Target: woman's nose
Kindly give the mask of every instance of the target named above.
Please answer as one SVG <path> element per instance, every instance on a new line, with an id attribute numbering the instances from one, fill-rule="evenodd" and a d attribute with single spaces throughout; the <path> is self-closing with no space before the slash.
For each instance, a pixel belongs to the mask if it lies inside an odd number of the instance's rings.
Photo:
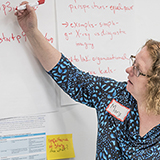
<path id="1" fill-rule="evenodd" d="M 126 73 L 130 74 L 128 75 L 133 75 L 133 66 L 129 66 L 131 67 L 126 68 Z"/>

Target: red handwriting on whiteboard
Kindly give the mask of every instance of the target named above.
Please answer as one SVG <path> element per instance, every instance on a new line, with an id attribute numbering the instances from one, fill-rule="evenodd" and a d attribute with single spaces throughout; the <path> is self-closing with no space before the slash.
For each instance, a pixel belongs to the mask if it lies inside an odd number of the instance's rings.
<path id="1" fill-rule="evenodd" d="M 75 46 L 78 47 L 82 47 L 86 49 L 94 49 L 95 47 L 94 41 L 93 38 L 97 37 L 96 38 L 96 39 L 100 37 L 106 37 L 110 40 L 112 40 L 116 37 L 119 36 L 123 36 L 127 34 L 125 30 L 121 29 L 119 21 L 112 20 L 104 21 L 100 21 L 96 23 L 92 23 L 89 19 L 88 21 L 83 22 L 79 22 L 73 21 L 74 22 L 65 21 L 67 22 L 62 22 L 62 26 L 63 26 L 65 30 L 64 35 L 65 40 L 69 41 L 70 39 L 75 41 Z M 93 42 L 91 41 L 93 40 Z M 118 28 L 120 29 L 117 29 Z"/>
<path id="2" fill-rule="evenodd" d="M 128 11 L 133 10 L 133 5 L 129 6 L 122 6 L 122 4 L 120 3 L 116 6 L 112 5 L 110 6 L 110 10 L 112 10 L 115 15 L 116 11 L 126 11 L 124 12 Z"/>
<path id="3" fill-rule="evenodd" d="M 126 34 L 126 32 L 120 29 L 116 31 L 112 31 L 104 30 L 104 28 L 101 32 L 97 32 L 93 35 L 98 36 L 110 36 L 110 40 L 114 40 L 113 39 L 114 36 L 118 36 L 124 34 Z"/>
<path id="4" fill-rule="evenodd" d="M 45 35 L 45 38 L 48 42 L 53 43 L 54 41 L 53 37 L 48 38 L 47 36 L 48 36 L 47 32 Z"/>
<path id="5" fill-rule="evenodd" d="M 116 69 L 112 69 L 109 67 L 101 69 L 100 66 L 98 69 L 100 74 L 111 74 L 116 71 Z"/>
<path id="6" fill-rule="evenodd" d="M 88 73 L 92 75 L 96 75 L 98 73 L 95 71 L 88 71 Z"/>
<path id="7" fill-rule="evenodd" d="M 71 32 L 67 33 L 64 33 L 65 38 L 68 42 L 70 36 L 74 34 Z"/>
<path id="8" fill-rule="evenodd" d="M 11 4 L 8 0 L 7 2 L 1 5 L 0 7 L 0 11 L 3 11 L 4 15 L 7 15 L 7 13 L 12 11 L 16 9 L 11 7 Z"/>
<path id="9" fill-rule="evenodd" d="M 92 39 L 91 38 L 91 34 L 88 32 L 89 33 L 85 32 L 81 32 L 80 30 L 75 30 L 76 34 L 76 38 L 87 37 L 88 40 Z"/>
<path id="10" fill-rule="evenodd" d="M 113 54 L 110 56 L 94 56 L 84 55 L 86 56 L 79 54 L 81 55 L 74 55 L 67 58 L 72 62 L 94 62 L 98 65 L 100 65 L 102 62 L 116 60 L 121 60 L 125 61 L 126 60 L 128 61 L 129 59 L 126 54 L 125 52 L 122 56 L 117 56 Z"/>
<path id="11" fill-rule="evenodd" d="M 83 28 L 87 31 L 92 28 L 99 27 L 106 27 L 110 28 L 111 27 L 119 24 L 119 22 L 111 20 L 110 20 L 106 22 L 92 23 L 89 21 L 83 23 L 79 22 L 67 22 L 67 21 L 64 23 L 62 23 L 62 26 L 65 26 L 65 28 L 70 27 L 72 29 Z"/>
<path id="12" fill-rule="evenodd" d="M 86 31 L 88 31 L 88 28 L 94 28 L 94 27 L 98 25 L 96 24 L 90 23 L 89 21 L 84 23 L 76 22 L 72 22 L 70 23 L 66 21 L 67 22 L 61 24 L 65 26 L 65 28 L 70 27 L 75 29 L 76 28 L 85 28 Z"/>
<path id="13" fill-rule="evenodd" d="M 96 56 L 92 56 L 86 55 L 86 56 L 79 54 L 81 55 L 75 55 L 68 57 L 69 60 L 74 63 L 84 62 L 85 63 L 96 62 L 97 68 L 95 67 L 94 66 L 95 70 L 90 70 L 90 68 L 87 72 L 94 75 L 105 75 L 112 74 L 116 72 L 116 69 L 114 68 L 109 67 L 111 66 L 103 67 L 103 68 L 100 66 L 99 65 L 100 65 L 102 61 L 109 61 L 113 60 L 113 61 L 117 60 L 121 60 L 126 61 L 124 60 L 129 60 L 126 55 L 126 54 L 121 55 L 123 56 L 116 56 L 112 54 L 111 56 L 102 57 Z"/>
<path id="14" fill-rule="evenodd" d="M 87 62 L 91 61 L 91 60 L 88 55 L 86 56 L 79 55 L 79 56 L 74 55 L 73 57 L 69 57 L 68 59 L 72 62 Z"/>
<path id="15" fill-rule="evenodd" d="M 95 71 L 86 71 L 89 73 L 93 75 L 98 75 L 96 74 L 100 75 L 98 74 L 102 75 L 105 75 L 112 74 L 117 71 L 115 70 L 117 69 L 114 69 L 110 67 L 102 68 L 98 67 L 97 71 L 93 70 Z"/>
<path id="16" fill-rule="evenodd" d="M 94 2 L 91 4 L 78 4 L 77 1 L 74 1 L 74 4 L 69 4 L 68 7 L 72 14 L 74 10 L 75 11 L 82 10 L 85 14 L 87 11 L 88 10 L 92 10 L 90 9 L 94 10 L 92 9 L 96 10 L 94 9 L 98 10 L 96 9 L 101 10 L 109 10 L 113 12 L 115 14 L 119 11 L 127 12 L 128 11 L 133 11 L 133 9 L 134 5 L 130 5 L 130 6 L 123 5 L 120 3 L 119 3 L 116 5 L 106 5 L 108 4 L 104 5 L 96 4 L 96 2 Z"/>
<path id="17" fill-rule="evenodd" d="M 87 42 L 75 42 L 77 47 L 84 47 L 86 49 L 90 49 L 88 48 L 94 49 L 95 48 L 93 43 Z"/>
<path id="18" fill-rule="evenodd" d="M 121 29 L 120 27 L 118 30 L 113 30 L 113 31 L 102 29 L 101 31 L 97 31 L 93 33 L 93 36 L 99 37 L 108 36 L 110 37 L 110 40 L 113 40 L 114 36 L 126 35 L 126 31 Z M 71 36 L 75 36 L 75 38 L 78 38 L 85 37 L 89 40 L 91 40 L 91 33 L 89 32 L 84 32 L 80 30 L 75 30 L 73 34 L 73 32 L 67 32 L 69 33 L 65 32 L 64 35 L 66 40 L 68 41 L 70 37 Z"/>
<path id="19" fill-rule="evenodd" d="M 5 14 L 3 15 L 7 15 L 7 13 L 9 13 L 13 11 L 15 11 L 15 10 L 17 6 L 13 7 L 12 6 L 10 1 L 8 1 L 0 5 L 0 11 L 1 11 Z M 33 8 L 35 9 L 36 11 L 38 7 L 38 6 Z"/>
<path id="20" fill-rule="evenodd" d="M 25 41 L 26 43 L 27 39 L 26 35 L 23 31 L 22 33 L 15 35 L 17 34 L 12 33 L 8 34 L 2 33 L 0 35 L 0 45 L 4 43 L 5 42 L 11 42 L 9 43 L 14 42 L 22 43 L 20 42 Z M 47 32 L 45 35 L 46 40 L 51 43 L 55 42 L 54 41 L 52 37 L 48 38 L 47 36 L 48 36 Z"/>
<path id="21" fill-rule="evenodd" d="M 64 35 L 65 38 L 68 42 L 72 36 L 73 39 L 74 37 L 75 39 L 75 46 L 80 47 L 82 47 L 86 49 L 93 49 L 95 48 L 95 44 L 92 42 L 90 41 L 92 41 L 92 37 L 108 37 L 109 40 L 113 40 L 116 36 L 123 36 L 127 34 L 125 30 L 123 30 L 120 28 L 121 29 L 110 31 L 111 30 L 101 29 L 101 31 L 95 31 L 91 33 L 86 31 L 87 32 L 83 32 L 80 30 L 76 30 L 72 32 L 67 32 L 69 33 L 65 32 Z M 88 40 L 89 42 L 86 41 Z"/>
<path id="22" fill-rule="evenodd" d="M 124 54 L 121 56 L 116 56 L 113 54 L 110 56 L 102 57 L 98 56 L 94 56 L 92 57 L 92 61 L 97 63 L 97 65 L 100 65 L 102 61 L 115 60 L 129 60 L 129 57 L 128 59 L 126 54 Z"/>
<path id="23" fill-rule="evenodd" d="M 4 42 L 9 42 L 18 41 L 16 42 L 20 43 L 23 36 L 24 37 L 26 42 L 26 36 L 24 32 L 20 33 L 22 34 L 15 35 L 14 33 L 10 33 L 9 35 L 4 33 L 3 32 L 0 36 L 0 44 L 2 44 Z"/>
<path id="24" fill-rule="evenodd" d="M 90 74 L 95 75 L 99 74 L 97 75 L 105 75 L 112 74 L 117 71 L 115 70 L 117 69 L 112 69 L 111 67 L 101 68 L 99 67 L 96 72 L 96 70 L 92 70 L 86 71 Z"/>
<path id="25" fill-rule="evenodd" d="M 88 5 L 76 5 L 70 4 L 69 7 L 70 11 L 73 12 L 73 9 L 78 10 L 79 10 L 79 9 L 84 11 L 86 14 L 86 9 L 90 9 L 90 6 Z"/>

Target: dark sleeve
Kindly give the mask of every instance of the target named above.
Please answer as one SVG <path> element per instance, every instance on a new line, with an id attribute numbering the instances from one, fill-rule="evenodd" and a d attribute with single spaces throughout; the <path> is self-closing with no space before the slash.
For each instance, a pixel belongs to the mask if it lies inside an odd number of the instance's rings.
<path id="1" fill-rule="evenodd" d="M 62 54 L 62 56 L 58 64 L 50 71 L 48 73 L 64 91 L 73 99 L 78 102 L 88 105 L 88 106 L 96 108 L 96 107 L 100 102 L 103 97 L 104 99 L 104 95 L 108 97 L 110 97 L 114 95 L 116 86 L 118 85 L 117 81 L 108 78 L 95 76 L 91 75 L 80 70 L 76 67 Z"/>

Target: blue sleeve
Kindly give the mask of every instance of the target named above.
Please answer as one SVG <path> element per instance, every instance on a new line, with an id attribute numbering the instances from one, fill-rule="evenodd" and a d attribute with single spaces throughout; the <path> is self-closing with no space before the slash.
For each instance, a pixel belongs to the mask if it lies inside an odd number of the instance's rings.
<path id="1" fill-rule="evenodd" d="M 104 98 L 104 95 L 110 99 L 116 93 L 115 89 L 118 85 L 118 82 L 114 80 L 108 78 L 95 76 L 91 75 L 80 70 L 76 67 L 63 55 L 62 56 L 58 64 L 50 71 L 48 73 L 64 91 L 73 99 L 78 102 L 88 105 L 88 106 L 96 108 L 99 104 L 100 103 L 102 98 Z"/>

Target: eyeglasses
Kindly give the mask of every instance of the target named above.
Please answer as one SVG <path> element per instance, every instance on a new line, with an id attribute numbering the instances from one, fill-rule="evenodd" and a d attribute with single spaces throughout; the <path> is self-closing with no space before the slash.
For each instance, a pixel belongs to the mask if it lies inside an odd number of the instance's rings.
<path id="1" fill-rule="evenodd" d="M 140 71 L 135 65 L 135 62 L 136 56 L 131 55 L 130 58 L 130 65 L 133 66 L 133 72 L 135 76 L 139 77 L 140 75 L 148 77 L 150 77 L 150 76 L 141 72 Z"/>

